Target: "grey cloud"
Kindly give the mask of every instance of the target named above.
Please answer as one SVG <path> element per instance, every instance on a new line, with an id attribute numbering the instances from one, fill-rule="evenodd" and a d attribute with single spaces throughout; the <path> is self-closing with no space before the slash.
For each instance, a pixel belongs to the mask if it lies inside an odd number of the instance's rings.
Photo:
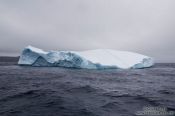
<path id="1" fill-rule="evenodd" d="M 48 50 L 84 50 L 102 48 L 108 48 L 120 50 L 134 51 L 154 57 L 159 62 L 175 62 L 175 55 L 174 53 L 175 49 L 174 45 L 175 41 L 175 32 L 174 34 L 175 26 L 175 0 L 27 0 L 0 0 L 0 56 L 4 53 L 14 54 L 15 53 L 19 55 L 20 51 L 27 45 L 31 45 Z"/>

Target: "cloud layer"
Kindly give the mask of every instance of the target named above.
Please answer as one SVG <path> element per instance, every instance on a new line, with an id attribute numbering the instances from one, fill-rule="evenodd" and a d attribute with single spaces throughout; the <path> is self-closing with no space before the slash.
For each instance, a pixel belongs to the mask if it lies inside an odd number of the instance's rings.
<path id="1" fill-rule="evenodd" d="M 151 56 L 155 58 L 157 62 L 175 62 L 175 53 L 174 55 L 175 47 L 174 45 L 175 41 L 175 0 L 30 0 L 26 1 L 22 0 L 0 0 L 0 55 L 7 54 L 19 54 L 24 47 L 28 45 L 32 45 L 47 50 L 83 50 L 103 48 L 109 48 L 119 50 L 124 50 L 137 52 Z"/>

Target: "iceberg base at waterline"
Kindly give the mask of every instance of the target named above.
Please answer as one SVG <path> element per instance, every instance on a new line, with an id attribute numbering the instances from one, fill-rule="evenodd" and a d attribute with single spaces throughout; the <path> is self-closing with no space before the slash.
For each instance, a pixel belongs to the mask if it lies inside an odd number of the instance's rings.
<path id="1" fill-rule="evenodd" d="M 41 67 L 63 67 L 76 68 L 95 69 L 100 69 L 117 68 L 121 69 L 140 68 L 144 68 L 153 66 L 154 64 L 153 58 L 143 55 L 136 53 L 125 51 L 118 51 L 110 49 L 100 49 L 84 51 L 51 51 L 47 52 L 37 48 L 30 46 L 28 46 L 23 50 L 19 60 L 18 63 L 20 65 L 36 66 Z"/>

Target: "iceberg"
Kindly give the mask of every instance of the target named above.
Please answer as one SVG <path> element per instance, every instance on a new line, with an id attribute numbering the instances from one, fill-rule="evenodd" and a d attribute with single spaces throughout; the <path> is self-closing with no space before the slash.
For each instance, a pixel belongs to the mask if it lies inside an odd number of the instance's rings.
<path id="1" fill-rule="evenodd" d="M 110 49 L 100 49 L 84 51 L 51 51 L 47 52 L 37 48 L 31 46 L 27 46 L 29 47 L 24 48 L 18 62 L 19 65 L 38 66 L 39 67 L 63 67 L 76 68 L 95 69 L 100 69 L 117 68 L 122 69 L 139 68 L 143 68 L 150 67 L 154 65 L 154 61 L 153 58 L 143 55 L 136 53 L 125 51 L 118 51 Z"/>

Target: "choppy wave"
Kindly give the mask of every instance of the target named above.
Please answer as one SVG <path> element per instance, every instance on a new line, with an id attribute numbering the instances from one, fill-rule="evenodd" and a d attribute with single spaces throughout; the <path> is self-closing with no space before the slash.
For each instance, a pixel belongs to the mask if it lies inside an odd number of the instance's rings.
<path id="1" fill-rule="evenodd" d="M 0 66 L 0 116 L 68 116 L 131 116 L 135 115 L 136 111 L 140 111 L 143 107 L 148 106 L 153 106 L 166 107 L 168 111 L 175 111 L 175 84 L 174 86 L 175 78 L 175 70 L 174 66 L 165 64 L 165 68 L 163 65 L 155 65 L 154 67 L 147 69 L 117 70 L 118 69 L 108 70 L 101 70 L 69 69 L 54 67 L 50 68 L 44 67 L 40 68 L 36 67 L 21 67 L 13 65 L 11 66 Z"/>

